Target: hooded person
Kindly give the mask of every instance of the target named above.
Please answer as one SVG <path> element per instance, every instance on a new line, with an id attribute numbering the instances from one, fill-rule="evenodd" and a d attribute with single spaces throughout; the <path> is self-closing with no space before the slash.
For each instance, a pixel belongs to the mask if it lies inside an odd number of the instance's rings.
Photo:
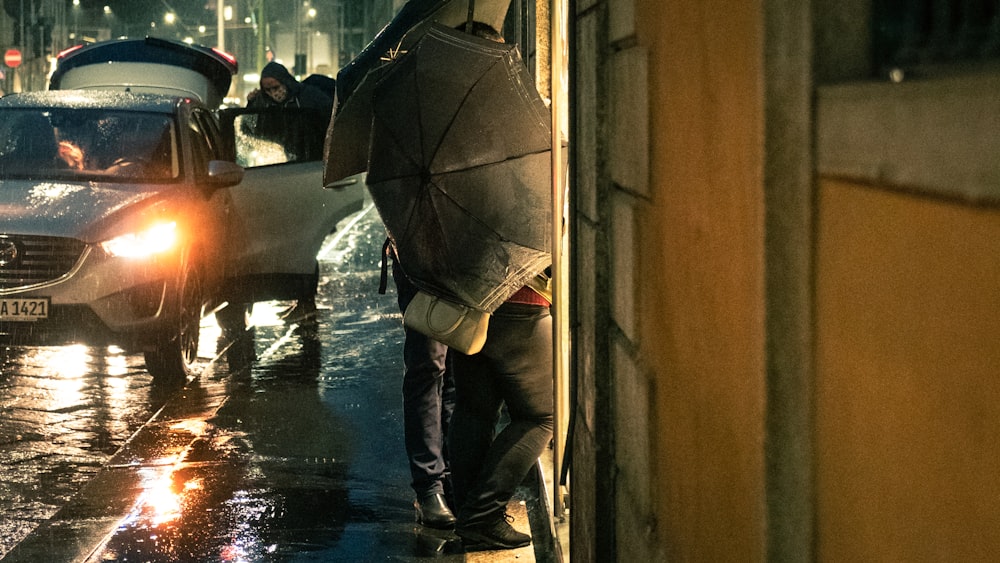
<path id="1" fill-rule="evenodd" d="M 316 86 L 297 81 L 287 68 L 276 62 L 270 62 L 261 70 L 260 88 L 252 90 L 247 96 L 247 109 L 263 109 L 270 110 L 256 117 L 250 127 L 243 132 L 260 138 L 281 143 L 287 149 L 296 146 L 301 137 L 300 132 L 287 130 L 287 121 L 279 112 L 283 109 L 292 109 L 315 110 L 323 117 L 319 120 L 325 124 L 332 112 L 334 101 L 332 94 L 328 94 Z"/>
<path id="2" fill-rule="evenodd" d="M 282 107 L 297 107 L 307 109 L 315 109 L 330 113 L 333 106 L 333 97 L 315 86 L 297 81 L 291 73 L 282 64 L 271 61 L 261 70 L 260 88 L 248 93 L 248 108 L 277 106 Z"/>
<path id="3" fill-rule="evenodd" d="M 334 101 L 333 97 L 314 85 L 297 81 L 284 66 L 276 62 L 269 62 L 261 71 L 260 88 L 248 93 L 248 109 L 265 109 L 245 125 L 244 132 L 258 138 L 280 143 L 288 154 L 296 153 L 301 157 L 312 152 L 321 156 L 326 125 L 332 112 Z M 317 273 L 309 281 L 302 297 L 298 299 L 295 305 L 282 313 L 281 317 L 287 322 L 314 322 L 316 313 L 315 295 L 318 284 L 318 262 Z M 291 119 L 283 110 L 313 110 L 321 114 L 322 119 Z"/>

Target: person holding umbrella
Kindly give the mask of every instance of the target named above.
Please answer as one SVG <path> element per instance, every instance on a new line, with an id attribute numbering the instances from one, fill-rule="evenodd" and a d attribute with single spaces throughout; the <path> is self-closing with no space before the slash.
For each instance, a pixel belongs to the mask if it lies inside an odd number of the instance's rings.
<path id="1" fill-rule="evenodd" d="M 433 23 L 408 52 L 386 66 L 372 89 L 370 139 L 365 182 L 393 245 L 399 267 L 422 294 L 478 312 L 472 317 L 488 316 L 487 335 L 480 349 L 469 348 L 469 354 L 449 350 L 457 394 L 448 440 L 456 518 L 455 531 L 467 550 L 518 548 L 530 544 L 531 537 L 515 529 L 506 509 L 517 488 L 551 441 L 554 423 L 551 302 L 546 271 L 552 260 L 551 155 L 551 117 L 515 45 L 505 45 L 494 27 L 475 23 L 469 2 L 470 21 L 448 26 Z M 502 407 L 506 406 L 510 421 L 497 433 Z M 415 321 L 411 326 L 434 334 L 437 328 Z"/>
<path id="2" fill-rule="evenodd" d="M 469 356 L 452 350 L 451 358 L 457 396 L 449 430 L 449 449 L 457 519 L 454 530 L 467 550 L 512 549 L 529 545 L 532 537 L 516 530 L 506 509 L 517 488 L 548 445 L 553 434 L 552 327 L 549 311 L 551 296 L 547 275 L 541 273 L 531 278 L 492 312 L 485 344 L 479 352 Z M 505 40 L 494 28 L 480 21 L 457 27 L 478 37 L 501 43 Z M 498 434 L 494 434 L 504 405 L 510 420 Z M 504 195 L 512 199 L 524 198 L 526 194 L 509 192 Z"/>
<path id="3" fill-rule="evenodd" d="M 449 446 L 452 458 L 452 475 L 458 512 L 455 531 L 468 550 L 517 548 L 530 544 L 531 537 L 514 529 L 506 509 L 517 488 L 548 445 L 553 434 L 552 327 L 549 311 L 551 296 L 546 278 L 540 275 L 532 283 L 518 291 L 492 314 L 485 345 L 481 351 L 471 356 L 454 353 L 453 366 L 456 385 L 456 404 L 452 419 Z M 498 434 L 494 434 L 503 404 L 511 420 Z"/>
<path id="4" fill-rule="evenodd" d="M 414 503 L 418 523 L 433 528 L 453 528 L 454 520 L 447 437 L 455 399 L 455 389 L 448 346 L 405 325 L 405 336 L 403 347 L 404 372 L 402 385 L 404 441 L 416 499 Z M 335 184 L 344 178 L 367 170 L 372 111 L 372 92 L 378 81 L 423 33 L 434 22 L 466 25 L 468 12 L 465 4 L 446 0 L 409 0 L 396 16 L 356 58 L 337 74 L 338 105 L 327 134 L 324 184 Z M 385 293 L 387 261 L 392 259 L 392 272 L 400 310 L 405 312 L 419 289 L 403 271 L 395 248 L 390 239 L 383 252 L 383 278 L 379 293 Z M 479 12 L 501 23 L 509 7 L 509 0 L 489 0 L 478 4 Z M 494 30 L 490 39 L 503 41 Z M 410 199 L 404 196 L 391 198 L 398 201 Z"/>

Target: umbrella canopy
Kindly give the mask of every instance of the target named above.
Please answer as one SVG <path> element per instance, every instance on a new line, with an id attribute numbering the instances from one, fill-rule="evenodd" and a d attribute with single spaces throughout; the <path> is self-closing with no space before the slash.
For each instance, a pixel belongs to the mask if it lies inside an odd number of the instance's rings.
<path id="1" fill-rule="evenodd" d="M 407 55 L 392 65 L 375 87 L 372 103 L 373 121 L 367 180 L 369 191 L 396 249 L 404 272 L 419 288 L 490 313 L 551 262 L 550 123 L 548 110 L 541 99 L 516 47 L 486 40 L 440 25 L 433 25 Z"/>
<path id="2" fill-rule="evenodd" d="M 337 79 L 338 98 L 342 101 L 346 100 L 369 71 L 380 64 L 387 54 L 393 51 L 404 52 L 415 43 L 432 24 L 437 23 L 449 27 L 455 27 L 468 21 L 471 7 L 474 20 L 488 24 L 496 30 L 501 31 L 512 0 L 408 0 L 394 17 L 353 60 L 338 72 Z"/>
<path id="3" fill-rule="evenodd" d="M 353 94 L 344 103 L 339 103 L 327 130 L 325 145 L 325 154 L 324 185 L 331 185 L 340 180 L 367 170 L 372 117 L 372 94 L 378 81 L 394 61 L 387 58 L 371 69 L 354 90 Z"/>
<path id="4" fill-rule="evenodd" d="M 428 28 L 436 23 L 449 27 L 455 27 L 468 22 L 471 7 L 474 20 L 488 24 L 496 30 L 501 31 L 511 0 L 408 0 L 391 22 L 382 29 L 357 57 L 340 70 L 337 77 L 338 106 L 327 132 L 324 184 L 329 184 L 366 170 L 371 127 L 371 95 L 375 84 L 390 64 L 407 51 L 422 37 Z"/>

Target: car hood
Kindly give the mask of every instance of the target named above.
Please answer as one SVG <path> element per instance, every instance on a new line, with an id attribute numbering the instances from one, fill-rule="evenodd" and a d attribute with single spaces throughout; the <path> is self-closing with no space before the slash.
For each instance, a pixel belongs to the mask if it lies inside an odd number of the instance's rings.
<path id="1" fill-rule="evenodd" d="M 5 180 L 0 183 L 0 233 L 72 237 L 88 241 L 107 220 L 124 208 L 156 199 L 159 192 L 126 190 L 94 184 Z"/>

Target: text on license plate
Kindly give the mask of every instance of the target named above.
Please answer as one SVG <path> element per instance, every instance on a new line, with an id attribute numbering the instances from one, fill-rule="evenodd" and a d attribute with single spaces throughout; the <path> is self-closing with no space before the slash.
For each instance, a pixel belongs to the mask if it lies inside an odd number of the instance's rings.
<path id="1" fill-rule="evenodd" d="M 0 301 L 0 320 L 7 321 L 34 321 L 47 318 L 49 311 L 49 298 L 2 298 Z"/>

